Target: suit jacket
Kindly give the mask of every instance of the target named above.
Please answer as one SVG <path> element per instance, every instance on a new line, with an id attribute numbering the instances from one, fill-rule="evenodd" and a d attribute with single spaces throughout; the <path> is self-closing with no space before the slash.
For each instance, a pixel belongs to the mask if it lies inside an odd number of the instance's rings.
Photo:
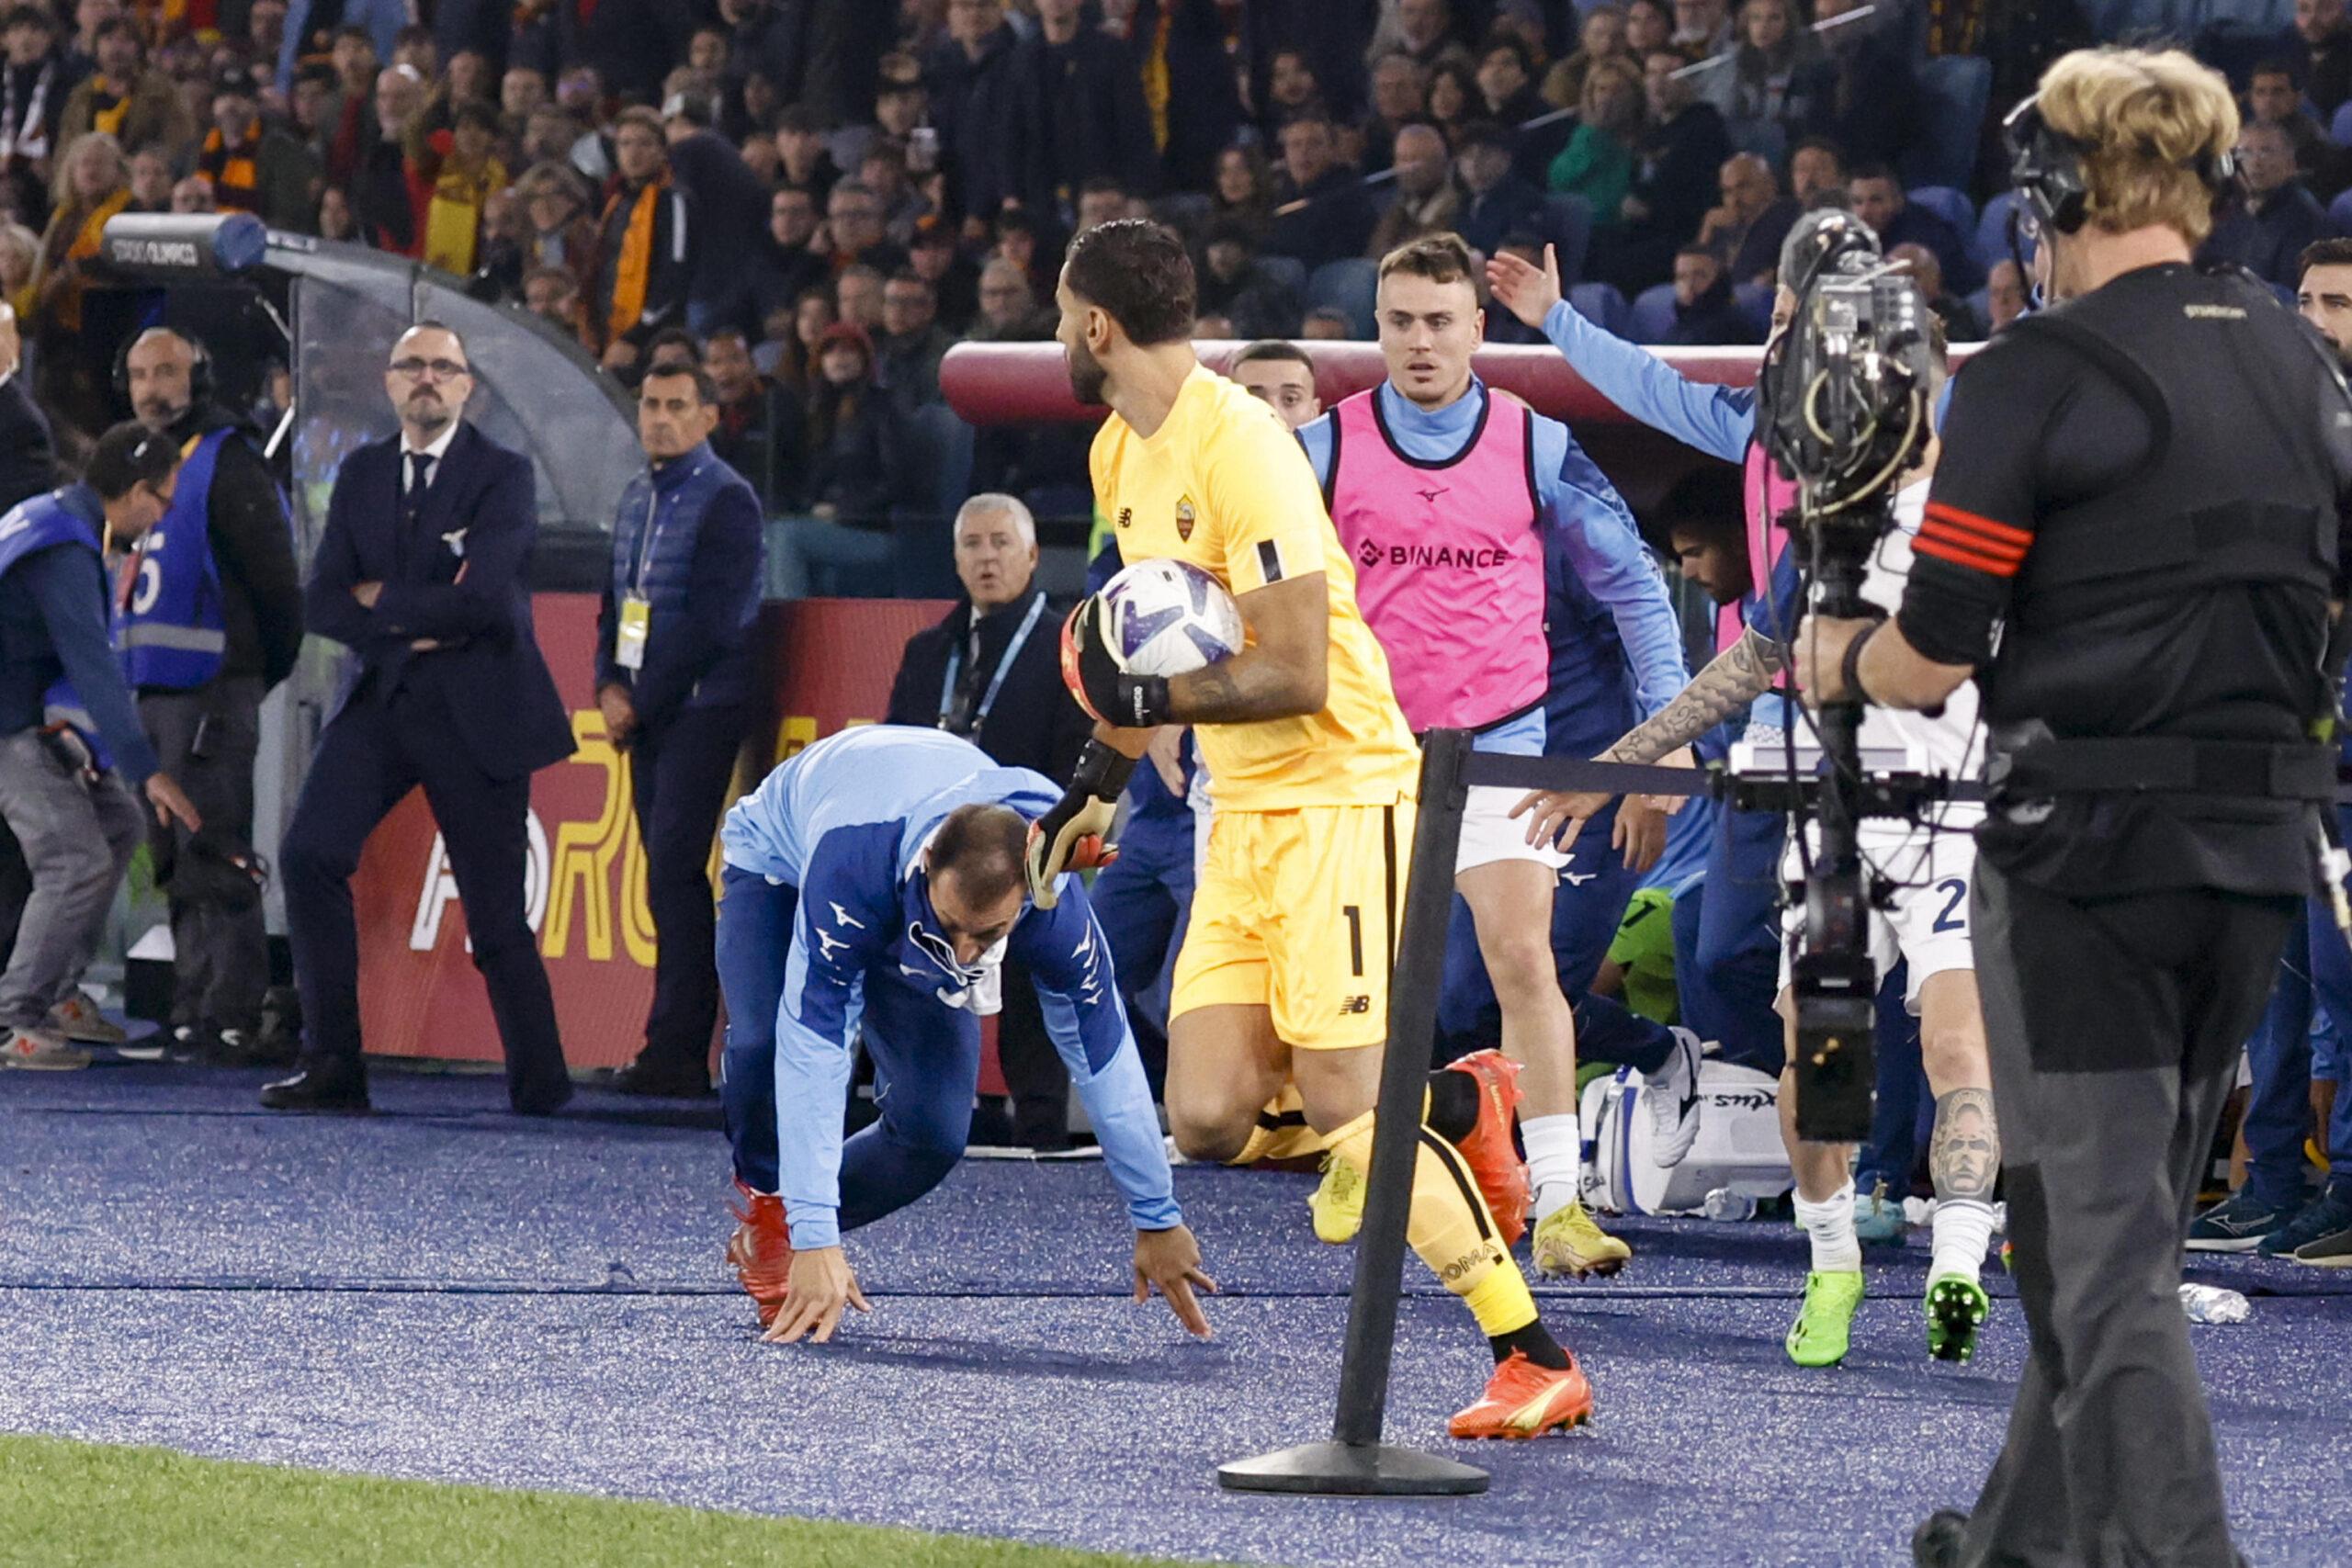
<path id="1" fill-rule="evenodd" d="M 534 475 L 528 459 L 489 440 L 463 423 L 434 475 L 412 537 L 401 539 L 399 436 L 357 447 L 338 472 L 304 601 L 308 629 L 350 647 L 359 654 L 358 674 L 343 704 L 385 700 L 401 687 L 437 691 L 451 717 L 456 739 L 492 778 L 512 778 L 559 761 L 575 750 L 568 716 L 536 642 L 526 579 L 537 529 Z M 370 580 L 384 585 L 373 609 L 359 604 L 350 589 Z M 417 638 L 438 638 L 443 648 L 417 653 L 409 645 Z"/>
<path id="2" fill-rule="evenodd" d="M 967 737 L 1001 766 L 1031 768 L 1055 780 L 1067 779 L 1093 728 L 1063 682 L 1059 664 L 1059 632 L 1065 610 L 1049 603 L 1033 626 L 986 717 Z M 952 654 L 968 649 L 973 605 L 966 598 L 938 624 L 914 635 L 905 646 L 885 722 L 930 729 L 939 725 L 941 694 Z M 1024 596 L 981 621 L 980 663 L 987 668 L 973 702 L 976 707 L 1023 619 L 1043 591 L 1034 586 Z"/>
<path id="3" fill-rule="evenodd" d="M 0 510 L 10 508 L 57 485 L 56 463 L 49 423 L 30 396 L 26 376 L 20 372 L 0 384 Z"/>

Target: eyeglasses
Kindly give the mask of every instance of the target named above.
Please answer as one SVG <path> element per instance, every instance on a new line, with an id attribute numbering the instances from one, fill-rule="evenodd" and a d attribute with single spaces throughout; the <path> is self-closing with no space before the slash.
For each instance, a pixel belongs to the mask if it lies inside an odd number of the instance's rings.
<path id="1" fill-rule="evenodd" d="M 447 381 L 470 375 L 469 367 L 462 363 L 444 358 L 425 359 L 412 356 L 393 361 L 389 367 L 391 372 L 413 379 L 430 378 L 438 381 Z"/>

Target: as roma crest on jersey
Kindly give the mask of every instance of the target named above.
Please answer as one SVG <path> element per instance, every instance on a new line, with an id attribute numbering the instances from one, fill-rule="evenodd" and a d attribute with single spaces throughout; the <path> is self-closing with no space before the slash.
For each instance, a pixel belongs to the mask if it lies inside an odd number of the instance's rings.
<path id="1" fill-rule="evenodd" d="M 1188 542 L 1194 526 L 1195 512 L 1189 496 L 1181 498 L 1175 509 L 1174 519 L 1175 526 L 1181 541 Z"/>

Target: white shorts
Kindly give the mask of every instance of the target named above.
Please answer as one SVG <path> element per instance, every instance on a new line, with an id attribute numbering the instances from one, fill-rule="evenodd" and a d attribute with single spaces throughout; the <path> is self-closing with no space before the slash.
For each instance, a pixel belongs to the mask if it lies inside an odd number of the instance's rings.
<path id="1" fill-rule="evenodd" d="M 1952 814 L 1937 830 L 1865 823 L 1859 837 L 1863 859 L 1883 878 L 1896 885 L 1891 908 L 1871 914 L 1869 942 L 1871 960 L 1882 976 L 1900 959 L 1908 962 L 1905 1009 L 1917 1017 L 1923 983 L 1933 974 L 1974 968 L 1970 918 L 1975 845 L 1972 831 L 1977 814 Z M 1804 911 L 1801 901 L 1784 907 L 1780 986 L 1785 989 L 1791 979 L 1792 956 L 1803 936 Z M 1781 868 L 1784 881 L 1793 881 L 1802 872 L 1793 840 L 1785 848 Z"/>
<path id="2" fill-rule="evenodd" d="M 1456 874 L 1482 865 L 1513 860 L 1538 863 L 1555 874 L 1568 863 L 1572 854 L 1548 845 L 1537 846 L 1527 843 L 1528 818 L 1511 818 L 1510 810 L 1527 792 L 1501 786 L 1473 786 L 1468 789 L 1455 865 Z M 1476 734 L 1473 750 L 1492 754 L 1537 756 L 1544 753 L 1546 733 L 1544 710 L 1540 706 Z"/>

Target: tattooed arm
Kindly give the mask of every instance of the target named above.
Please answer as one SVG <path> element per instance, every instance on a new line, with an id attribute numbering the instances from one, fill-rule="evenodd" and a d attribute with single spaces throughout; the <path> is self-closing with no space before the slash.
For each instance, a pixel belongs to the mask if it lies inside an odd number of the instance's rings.
<path id="1" fill-rule="evenodd" d="M 1326 575 L 1317 570 L 1239 594 L 1236 601 L 1250 634 L 1250 644 L 1233 657 L 1169 681 L 1171 718 L 1180 723 L 1234 723 L 1306 716 L 1320 712 L 1328 701 L 1329 604 Z"/>
<path id="2" fill-rule="evenodd" d="M 1595 759 L 1613 762 L 1649 763 L 1690 744 L 1768 690 L 1783 666 L 1781 648 L 1751 628 L 1699 672 L 1657 715 L 1630 731 Z"/>
<path id="3" fill-rule="evenodd" d="M 1657 761 L 1682 749 L 1770 689 L 1784 663 L 1780 647 L 1750 628 L 1730 648 L 1716 657 L 1657 713 L 1599 754 L 1595 761 L 1645 764 Z M 1528 843 L 1557 842 L 1562 848 L 1573 842 L 1584 821 L 1603 808 L 1612 796 L 1610 793 L 1535 791 L 1514 807 L 1512 816 L 1531 815 Z"/>

